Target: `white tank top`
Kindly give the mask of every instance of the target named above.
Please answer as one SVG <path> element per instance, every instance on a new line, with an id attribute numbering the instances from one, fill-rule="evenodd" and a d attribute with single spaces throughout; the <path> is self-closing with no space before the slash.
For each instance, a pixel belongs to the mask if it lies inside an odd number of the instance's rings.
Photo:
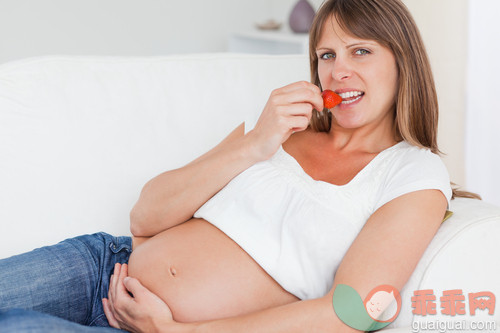
<path id="1" fill-rule="evenodd" d="M 221 230 L 238 244 L 272 277 L 286 290 L 301 299 L 317 298 L 326 294 L 332 286 L 335 272 L 349 247 L 367 220 L 379 207 L 402 194 L 423 189 L 439 189 L 450 202 L 451 190 L 448 173 L 440 158 L 428 150 L 414 147 L 403 141 L 381 152 L 346 185 L 339 186 L 312 179 L 294 158 L 281 148 L 268 160 L 257 163 L 238 175 L 194 213 L 194 217 L 203 218 Z"/>

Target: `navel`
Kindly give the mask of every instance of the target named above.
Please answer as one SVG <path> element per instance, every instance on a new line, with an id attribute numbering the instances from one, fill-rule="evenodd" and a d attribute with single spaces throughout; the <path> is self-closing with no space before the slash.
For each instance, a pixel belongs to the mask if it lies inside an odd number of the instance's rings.
<path id="1" fill-rule="evenodd" d="M 174 268 L 176 267 L 170 266 L 169 269 L 169 271 L 172 277 L 176 277 L 177 273 L 176 269 Z"/>

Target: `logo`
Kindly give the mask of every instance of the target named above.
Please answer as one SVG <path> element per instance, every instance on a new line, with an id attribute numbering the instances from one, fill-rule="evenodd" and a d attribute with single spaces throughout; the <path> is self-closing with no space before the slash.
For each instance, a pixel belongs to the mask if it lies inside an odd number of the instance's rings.
<path id="1" fill-rule="evenodd" d="M 444 332 L 455 331 L 476 332 L 474 331 L 498 332 L 497 322 L 492 318 L 494 320 L 474 320 L 474 316 L 481 311 L 483 315 L 493 315 L 495 311 L 496 296 L 490 291 L 469 292 L 467 299 L 462 289 L 458 289 L 442 290 L 439 298 L 436 297 L 433 289 L 414 290 L 411 300 L 412 313 L 414 317 L 412 324 L 412 332 L 416 333 L 422 331 Z M 432 320 L 432 315 L 441 314 L 439 318 Z M 463 315 L 467 315 L 467 309 L 470 315 L 464 319 Z M 440 311 L 438 305 L 440 305 Z"/>
<path id="2" fill-rule="evenodd" d="M 364 331 L 374 331 L 385 327 L 396 319 L 401 309 L 401 297 L 398 290 L 394 287 L 389 285 L 382 285 L 378 286 L 369 292 L 364 301 L 361 298 L 354 288 L 340 283 L 335 289 L 332 301 L 334 310 L 339 319 L 349 326 L 356 329 Z"/>
<path id="3" fill-rule="evenodd" d="M 441 306 L 441 313 L 448 316 L 462 315 L 466 314 L 466 304 L 462 289 L 455 289 L 451 290 L 444 290 L 440 298 Z M 436 297 L 433 289 L 426 289 L 424 290 L 418 290 L 414 291 L 414 295 L 411 299 L 413 309 L 412 313 L 419 316 L 434 315 L 437 313 L 436 306 Z M 494 314 L 496 299 L 495 295 L 489 291 L 468 293 L 469 309 L 470 315 L 473 316 L 476 314 L 476 310 L 488 310 L 489 316 Z"/>

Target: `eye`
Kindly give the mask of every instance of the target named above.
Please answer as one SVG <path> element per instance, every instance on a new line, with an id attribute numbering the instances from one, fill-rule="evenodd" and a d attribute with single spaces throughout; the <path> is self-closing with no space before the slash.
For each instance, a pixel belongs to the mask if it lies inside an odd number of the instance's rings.
<path id="1" fill-rule="evenodd" d="M 324 60 L 328 60 L 333 59 L 335 58 L 335 54 L 333 53 L 325 53 L 321 55 L 320 58 Z"/>
<path id="2" fill-rule="evenodd" d="M 356 55 L 366 55 L 371 53 L 371 52 L 365 49 L 357 49 L 355 52 Z"/>

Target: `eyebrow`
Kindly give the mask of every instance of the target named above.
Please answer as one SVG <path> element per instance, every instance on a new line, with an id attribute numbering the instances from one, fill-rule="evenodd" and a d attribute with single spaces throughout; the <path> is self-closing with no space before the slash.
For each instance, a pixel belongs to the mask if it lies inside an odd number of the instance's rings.
<path id="1" fill-rule="evenodd" d="M 351 48 L 356 46 L 368 44 L 373 45 L 375 45 L 375 43 L 368 41 L 364 41 L 362 42 L 358 42 L 347 45 L 346 44 L 346 48 Z M 332 48 L 326 47 L 319 47 L 315 50 L 317 51 L 324 50 L 333 50 Z"/>
<path id="2" fill-rule="evenodd" d="M 369 42 L 356 42 L 358 43 L 354 43 L 346 46 L 346 48 L 350 48 L 356 46 L 366 44 L 372 44 Z"/>

